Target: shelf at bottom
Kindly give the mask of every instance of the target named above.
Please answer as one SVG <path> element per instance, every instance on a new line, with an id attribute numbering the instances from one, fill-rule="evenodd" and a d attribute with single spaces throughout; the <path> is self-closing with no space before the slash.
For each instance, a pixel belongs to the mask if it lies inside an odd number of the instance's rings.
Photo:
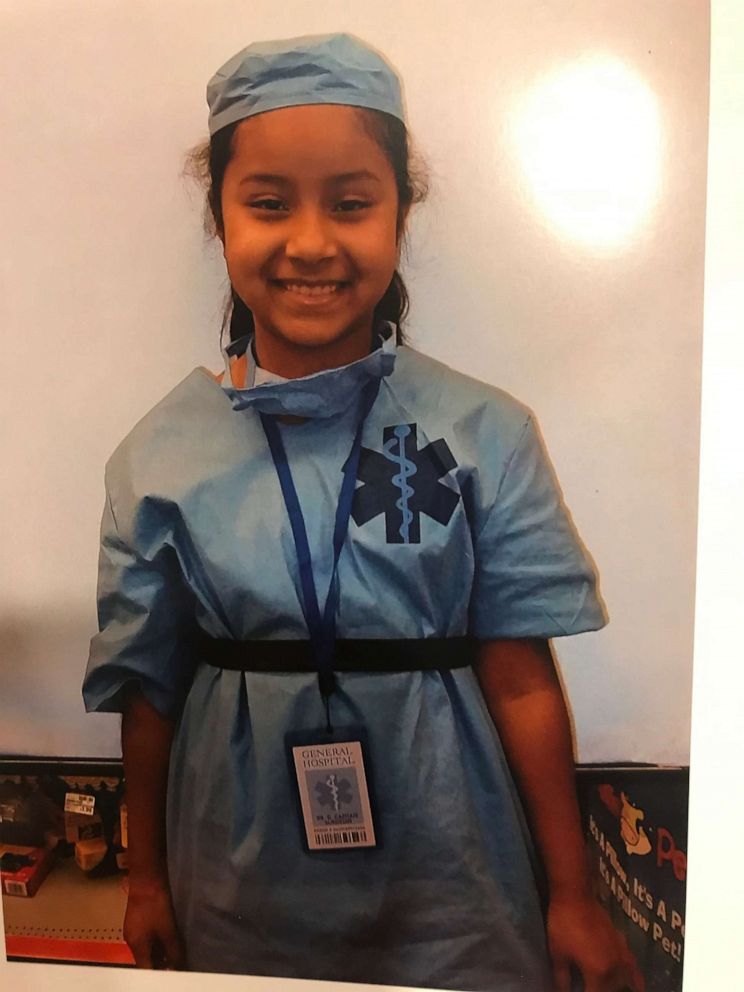
<path id="1" fill-rule="evenodd" d="M 38 960 L 90 964 L 133 965 L 133 958 L 122 937 L 122 926 L 126 904 L 126 894 L 122 886 L 123 876 L 119 875 L 96 879 L 85 877 L 72 859 L 58 861 L 33 897 L 28 898 L 2 895 L 7 959 Z"/>

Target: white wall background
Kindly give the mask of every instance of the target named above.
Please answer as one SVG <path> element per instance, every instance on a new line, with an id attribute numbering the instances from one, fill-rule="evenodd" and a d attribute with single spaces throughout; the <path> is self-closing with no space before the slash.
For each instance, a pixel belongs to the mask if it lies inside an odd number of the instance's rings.
<path id="1" fill-rule="evenodd" d="M 359 2 L 119 0 L 27 2 L 0 6 L 0 126 L 3 139 L 0 270 L 2 485 L 0 604 L 0 752 L 75 755 L 118 754 L 116 717 L 83 715 L 79 686 L 95 621 L 94 590 L 104 460 L 135 421 L 196 364 L 219 367 L 217 340 L 224 284 L 218 252 L 204 246 L 198 196 L 178 177 L 184 151 L 207 134 L 203 89 L 214 68 L 250 40 L 349 29 L 380 47 L 402 73 L 413 135 L 432 172 L 432 196 L 413 220 L 407 278 L 413 301 L 409 331 L 415 345 L 459 369 L 508 388 L 536 410 L 579 531 L 594 555 L 613 622 L 604 631 L 556 643 L 573 709 L 581 760 L 688 761 L 693 612 L 705 188 L 708 46 L 707 5 L 699 0 L 549 0 Z M 660 181 L 654 200 L 635 228 L 609 247 L 569 238 L 538 210 L 514 148 L 517 107 L 541 80 L 597 57 L 620 61 L 650 93 L 658 111 Z M 641 149 L 611 182 L 602 176 L 606 119 L 625 125 L 614 103 L 595 120 L 583 121 L 580 100 L 575 115 L 585 138 L 580 164 L 595 160 L 598 203 L 633 168 Z M 633 197 L 617 200 L 622 214 L 633 207 Z"/>

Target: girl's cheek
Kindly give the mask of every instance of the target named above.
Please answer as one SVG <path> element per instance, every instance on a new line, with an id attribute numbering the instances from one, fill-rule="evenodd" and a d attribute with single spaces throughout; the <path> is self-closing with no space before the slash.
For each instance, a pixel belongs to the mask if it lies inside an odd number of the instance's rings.
<path id="1" fill-rule="evenodd" d="M 226 247 L 226 257 L 232 257 L 236 262 L 241 260 L 246 264 L 264 255 L 267 249 L 267 239 L 259 237 L 259 232 L 242 226 L 234 229 L 227 228 L 225 241 Z"/>

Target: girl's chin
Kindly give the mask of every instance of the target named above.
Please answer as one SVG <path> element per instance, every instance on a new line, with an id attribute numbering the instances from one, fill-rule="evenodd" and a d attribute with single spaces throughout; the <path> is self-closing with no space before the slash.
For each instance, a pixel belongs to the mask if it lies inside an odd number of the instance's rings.
<path id="1" fill-rule="evenodd" d="M 265 324 L 266 329 L 264 333 L 275 341 L 291 347 L 304 348 L 325 347 L 342 344 L 356 338 L 367 338 L 371 332 L 372 321 L 369 317 L 349 325 L 348 321 L 324 319 L 319 315 L 308 317 L 281 317 Z M 257 328 L 257 336 L 261 337 L 260 324 Z"/>

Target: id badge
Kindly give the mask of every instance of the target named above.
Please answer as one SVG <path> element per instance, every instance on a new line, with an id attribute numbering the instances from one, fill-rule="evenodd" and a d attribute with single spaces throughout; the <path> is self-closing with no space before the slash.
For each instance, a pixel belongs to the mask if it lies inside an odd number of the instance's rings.
<path id="1" fill-rule="evenodd" d="M 378 841 L 374 825 L 370 769 L 364 729 L 347 727 L 328 732 L 321 730 L 287 734 L 285 739 L 290 772 L 295 781 L 305 845 L 308 851 L 330 851 L 377 847 Z"/>

